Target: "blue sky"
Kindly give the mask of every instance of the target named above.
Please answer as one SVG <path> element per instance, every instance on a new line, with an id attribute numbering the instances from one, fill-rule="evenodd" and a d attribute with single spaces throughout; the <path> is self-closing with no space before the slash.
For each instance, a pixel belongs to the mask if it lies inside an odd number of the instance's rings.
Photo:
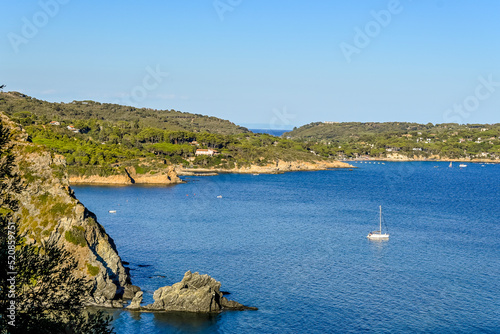
<path id="1" fill-rule="evenodd" d="M 316 121 L 390 121 L 482 123 L 500 122 L 500 2 L 495 0 L 473 1 L 458 0 L 322 1 L 215 0 L 108 1 L 42 0 L 3 3 L 0 15 L 0 84 L 40 99 L 65 102 L 87 99 L 161 109 L 171 109 L 220 117 L 245 126 L 286 129 Z"/>

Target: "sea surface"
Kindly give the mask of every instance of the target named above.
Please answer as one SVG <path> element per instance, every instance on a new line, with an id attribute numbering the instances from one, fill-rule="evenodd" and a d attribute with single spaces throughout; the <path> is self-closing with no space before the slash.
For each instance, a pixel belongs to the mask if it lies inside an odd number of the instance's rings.
<path id="1" fill-rule="evenodd" d="M 252 132 L 255 133 L 268 134 L 279 137 L 285 133 L 285 132 L 289 132 L 293 130 L 288 130 L 270 129 L 248 129 Z"/>
<path id="2" fill-rule="evenodd" d="M 157 288 L 179 282 L 187 270 L 208 274 L 223 283 L 221 290 L 231 292 L 228 297 L 246 305 L 259 307 L 258 311 L 226 312 L 216 315 L 202 315 L 128 312 L 112 311 L 116 333 L 500 333 L 500 165 L 469 164 L 466 168 L 450 167 L 444 162 L 352 163 L 359 168 L 310 172 L 295 172 L 276 175 L 224 175 L 186 178 L 187 183 L 168 187 L 129 186 L 119 187 L 73 186 L 77 197 L 92 211 L 114 240 L 122 259 L 130 263 L 132 281 L 145 291 L 145 303 L 153 303 L 152 294 Z M 378 228 L 380 204 L 391 239 L 385 242 L 374 242 L 365 238 L 369 232 Z"/>

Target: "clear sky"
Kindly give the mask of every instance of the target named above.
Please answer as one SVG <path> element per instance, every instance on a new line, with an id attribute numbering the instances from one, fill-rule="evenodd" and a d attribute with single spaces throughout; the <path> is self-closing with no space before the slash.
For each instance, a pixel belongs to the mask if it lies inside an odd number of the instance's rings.
<path id="1" fill-rule="evenodd" d="M 500 123 L 500 0 L 459 0 L 321 1 L 215 0 L 100 1 L 52 0 L 30 1 L 3 1 L 0 16 L 0 84 L 7 84 L 6 90 L 16 90 L 43 100 L 68 102 L 86 99 L 162 109 L 171 109 L 220 117 L 250 127 L 287 129 L 316 121 L 392 121 L 482 123 Z"/>

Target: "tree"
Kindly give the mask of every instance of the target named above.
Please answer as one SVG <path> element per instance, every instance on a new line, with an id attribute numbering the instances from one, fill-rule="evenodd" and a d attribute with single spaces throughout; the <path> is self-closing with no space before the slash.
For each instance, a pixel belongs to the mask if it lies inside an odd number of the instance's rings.
<path id="1" fill-rule="evenodd" d="M 4 123 L 0 123 L 0 284 L 0 333 L 113 333 L 113 329 L 109 329 L 109 318 L 104 318 L 101 312 L 89 313 L 83 307 L 83 301 L 89 290 L 89 283 L 83 278 L 77 278 L 73 274 L 77 264 L 68 251 L 51 242 L 38 245 L 34 243 L 28 243 L 26 237 L 17 233 L 21 229 L 14 214 L 19 208 L 18 202 L 15 196 L 22 191 L 21 179 L 14 172 L 14 157 L 10 140 L 10 132 Z"/>
<path id="2" fill-rule="evenodd" d="M 0 90 L 2 90 L 7 86 L 4 84 L 2 85 L 0 85 Z"/>

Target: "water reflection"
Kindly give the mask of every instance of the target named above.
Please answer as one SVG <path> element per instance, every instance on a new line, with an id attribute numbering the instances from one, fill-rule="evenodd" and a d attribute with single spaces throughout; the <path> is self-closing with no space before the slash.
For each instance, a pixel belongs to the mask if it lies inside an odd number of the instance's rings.
<path id="1" fill-rule="evenodd" d="M 217 332 L 219 327 L 219 321 L 222 314 L 203 314 L 183 312 L 140 312 L 121 309 L 90 308 L 89 312 L 95 312 L 99 310 L 103 312 L 105 316 L 109 316 L 113 319 L 112 324 L 115 328 L 119 328 L 118 333 L 210 333 Z"/>
<path id="2" fill-rule="evenodd" d="M 220 314 L 201 314 L 193 313 L 171 312 L 154 313 L 154 323 L 157 328 L 174 330 L 183 332 L 184 333 L 194 332 L 198 333 L 207 331 L 212 332 L 217 328 L 217 322 L 220 318 Z"/>

